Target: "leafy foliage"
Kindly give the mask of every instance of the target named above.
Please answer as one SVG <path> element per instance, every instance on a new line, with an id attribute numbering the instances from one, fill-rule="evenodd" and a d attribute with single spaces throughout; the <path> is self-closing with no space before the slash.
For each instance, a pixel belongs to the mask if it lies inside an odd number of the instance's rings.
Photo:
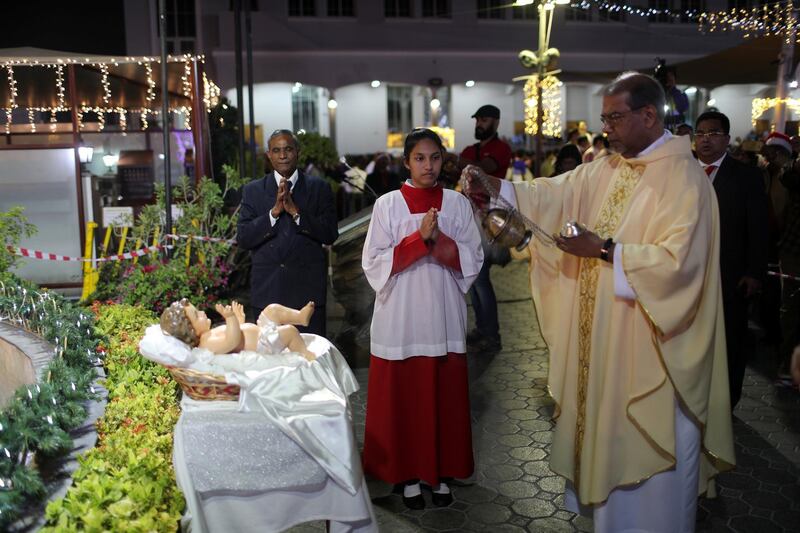
<path id="1" fill-rule="evenodd" d="M 118 263 L 107 263 L 101 268 L 98 286 L 93 299 L 133 305 L 140 305 L 157 312 L 174 300 L 184 297 L 196 302 L 213 302 L 225 297 L 229 291 L 229 274 L 243 264 L 246 257 L 237 253 L 236 248 L 227 242 L 202 241 L 191 237 L 211 237 L 228 240 L 235 238 L 238 216 L 238 207 L 229 213 L 224 204 L 224 196 L 234 187 L 239 187 L 243 181 L 233 169 L 226 167 L 228 178 L 224 189 L 210 179 L 202 178 L 195 188 L 185 176 L 172 191 L 181 215 L 174 220 L 173 233 L 189 237 L 169 241 L 173 246 L 168 260 L 155 254 L 141 258 L 138 262 L 123 269 Z M 136 243 L 146 243 L 165 234 L 163 216 L 165 200 L 163 187 L 157 187 L 157 203 L 143 207 L 133 227 L 129 249 L 137 248 Z"/>
<path id="2" fill-rule="evenodd" d="M 36 227 L 28 222 L 26 218 L 23 214 L 24 208 L 19 206 L 15 206 L 6 212 L 0 211 L 0 273 L 7 272 L 15 263 L 18 258 L 7 249 L 8 246 L 18 246 L 20 241 L 23 237 L 29 237 L 36 232 Z"/>
<path id="3" fill-rule="evenodd" d="M 177 488 L 171 463 L 172 445 L 172 431 L 179 415 L 176 386 L 164 368 L 141 357 L 137 351 L 137 344 L 147 326 L 156 321 L 156 315 L 145 309 L 128 305 L 97 306 L 97 332 L 107 336 L 108 343 L 105 361 L 109 402 L 104 414 L 97 424 L 100 443 L 80 459 L 80 465 L 74 476 L 74 484 L 63 499 L 52 502 L 47 509 L 48 524 L 43 532 L 116 531 L 124 532 L 157 531 L 171 532 L 176 531 L 184 505 L 183 496 Z"/>
<path id="4" fill-rule="evenodd" d="M 333 168 L 338 162 L 338 154 L 332 140 L 328 137 L 319 134 L 315 132 L 305 132 L 297 135 L 300 144 L 299 163 L 301 167 L 313 162 L 317 166 L 323 168 Z"/>
<path id="5" fill-rule="evenodd" d="M 72 442 L 68 432 L 81 424 L 85 418 L 84 400 L 94 396 L 91 383 L 95 376 L 99 342 L 93 328 L 93 316 L 55 294 L 41 289 L 6 272 L 0 274 L 0 320 L 34 333 L 54 344 L 55 356 L 43 374 L 47 377 L 38 384 L 19 387 L 12 399 L 0 413 L 0 477 L 6 488 L 0 491 L 0 529 L 17 518 L 21 507 L 28 499 L 41 497 L 44 493 L 44 486 L 37 470 L 29 467 L 30 460 L 34 454 L 43 457 L 58 455 L 70 450 Z"/>

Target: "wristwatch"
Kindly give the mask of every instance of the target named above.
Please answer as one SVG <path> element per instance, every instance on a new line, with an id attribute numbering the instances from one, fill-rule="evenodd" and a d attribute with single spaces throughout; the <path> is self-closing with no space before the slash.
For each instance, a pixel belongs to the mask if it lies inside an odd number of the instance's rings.
<path id="1" fill-rule="evenodd" d="M 299 211 L 292 215 L 293 222 L 294 221 L 296 224 L 298 220 L 300 216 L 300 215 Z"/>
<path id="2" fill-rule="evenodd" d="M 612 238 L 608 238 L 604 243 L 600 251 L 600 259 L 610 263 L 609 253 L 614 242 Z"/>

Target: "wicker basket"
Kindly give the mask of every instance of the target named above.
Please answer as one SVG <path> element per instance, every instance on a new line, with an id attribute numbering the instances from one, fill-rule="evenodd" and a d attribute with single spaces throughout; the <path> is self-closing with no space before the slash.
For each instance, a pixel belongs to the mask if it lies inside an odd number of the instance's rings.
<path id="1" fill-rule="evenodd" d="M 202 372 L 186 368 L 176 367 L 167 367 L 170 373 L 173 377 L 180 385 L 184 393 L 194 400 L 206 401 L 219 400 L 236 401 L 239 399 L 240 387 L 226 382 L 223 376 Z"/>

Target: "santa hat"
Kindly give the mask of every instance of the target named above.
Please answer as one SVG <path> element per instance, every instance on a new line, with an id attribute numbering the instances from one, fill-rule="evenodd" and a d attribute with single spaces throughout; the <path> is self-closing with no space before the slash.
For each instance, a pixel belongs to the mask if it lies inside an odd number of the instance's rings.
<path id="1" fill-rule="evenodd" d="M 782 147 L 790 153 L 792 152 L 792 148 L 791 141 L 790 137 L 782 133 L 777 132 L 773 132 L 769 134 L 766 140 L 766 145 L 772 145 Z"/>

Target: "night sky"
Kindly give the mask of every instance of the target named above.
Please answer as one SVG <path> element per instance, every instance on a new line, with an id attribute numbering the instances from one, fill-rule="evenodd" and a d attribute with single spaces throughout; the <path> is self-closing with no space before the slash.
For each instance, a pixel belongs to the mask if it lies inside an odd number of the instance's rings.
<path id="1" fill-rule="evenodd" d="M 67 2 L 60 2 L 37 0 L 7 0 L 3 6 L 7 11 L 0 37 L 0 48 L 34 47 L 61 51 L 103 55 L 126 55 L 123 0 L 79 0 Z"/>

